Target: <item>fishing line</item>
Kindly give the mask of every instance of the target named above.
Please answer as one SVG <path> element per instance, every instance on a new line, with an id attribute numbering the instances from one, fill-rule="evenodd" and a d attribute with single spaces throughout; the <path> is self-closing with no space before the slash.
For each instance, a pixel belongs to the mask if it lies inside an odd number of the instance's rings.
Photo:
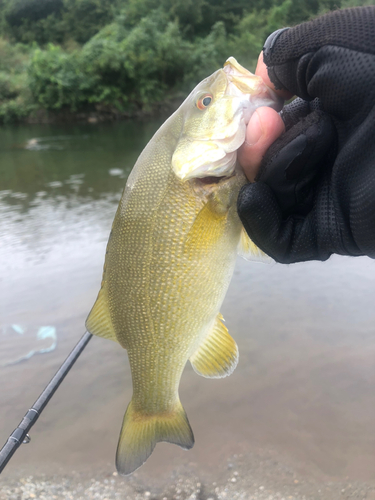
<path id="1" fill-rule="evenodd" d="M 86 332 L 81 338 L 56 373 L 34 404 L 27 412 L 18 426 L 12 433 L 0 451 L 0 473 L 1 473 L 15 452 L 22 443 L 28 443 L 30 440 L 28 433 L 39 417 L 43 410 L 54 394 L 92 337 L 92 333 Z"/>

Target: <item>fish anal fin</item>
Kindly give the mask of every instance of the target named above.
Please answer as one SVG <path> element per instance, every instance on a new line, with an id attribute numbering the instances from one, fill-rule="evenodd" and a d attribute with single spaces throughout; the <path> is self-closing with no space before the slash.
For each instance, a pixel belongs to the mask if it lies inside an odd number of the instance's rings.
<path id="1" fill-rule="evenodd" d="M 131 474 L 143 464 L 151 454 L 154 449 L 157 442 L 165 441 L 178 445 L 186 450 L 192 448 L 194 444 L 194 437 L 184 409 L 179 400 L 170 412 L 157 413 L 150 415 L 144 414 L 134 409 L 131 401 L 125 413 L 116 455 L 116 467 L 119 473 L 123 475 Z"/>
<path id="2" fill-rule="evenodd" d="M 267 262 L 273 262 L 273 259 L 266 255 L 262 250 L 258 248 L 248 235 L 245 229 L 242 227 L 240 239 L 238 246 L 238 254 L 245 259 L 250 261 Z"/>
<path id="3" fill-rule="evenodd" d="M 113 327 L 111 319 L 110 314 L 106 292 L 104 287 L 102 287 L 98 295 L 97 299 L 86 320 L 86 327 L 89 332 L 97 336 L 115 341 L 117 340 Z"/>
<path id="4" fill-rule="evenodd" d="M 236 367 L 238 362 L 238 348 L 236 342 L 229 334 L 227 329 L 223 323 L 223 317 L 219 312 L 212 329 L 200 345 L 196 352 L 190 357 L 190 361 L 195 371 L 202 376 L 209 378 L 221 378 L 230 375 Z"/>

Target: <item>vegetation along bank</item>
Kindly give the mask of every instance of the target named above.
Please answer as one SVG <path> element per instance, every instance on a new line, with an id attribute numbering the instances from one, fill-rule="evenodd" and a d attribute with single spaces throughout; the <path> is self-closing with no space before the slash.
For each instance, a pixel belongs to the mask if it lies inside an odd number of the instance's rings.
<path id="1" fill-rule="evenodd" d="M 0 123 L 23 121 L 34 122 L 46 122 L 66 120 L 82 120 L 95 121 L 145 115 L 171 109 L 183 99 L 195 84 L 221 66 L 228 56 L 233 55 L 242 64 L 253 70 L 264 40 L 271 32 L 283 26 L 292 26 L 329 10 L 359 5 L 373 4 L 374 0 L 108 0 L 0 0 Z"/>

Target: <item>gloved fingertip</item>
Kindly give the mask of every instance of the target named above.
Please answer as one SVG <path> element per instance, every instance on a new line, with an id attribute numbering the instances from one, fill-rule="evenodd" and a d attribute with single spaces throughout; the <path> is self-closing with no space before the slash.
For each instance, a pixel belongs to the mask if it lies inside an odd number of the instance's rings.
<path id="1" fill-rule="evenodd" d="M 281 223 L 281 213 L 274 195 L 271 189 L 267 184 L 260 182 L 246 184 L 241 190 L 238 197 L 237 206 L 238 213 L 246 229 L 249 232 L 258 227 L 262 227 L 274 228 Z"/>
<path id="2" fill-rule="evenodd" d="M 240 191 L 238 197 L 237 203 L 237 207 L 239 215 L 244 214 L 251 211 L 253 203 L 256 202 L 258 196 L 257 195 L 259 188 L 259 183 L 248 183 L 243 186 Z"/>
<path id="3" fill-rule="evenodd" d="M 272 191 L 268 185 L 260 182 L 244 185 L 239 194 L 237 206 L 239 216 L 244 227 L 253 242 L 263 251 L 278 262 L 282 261 L 282 257 L 284 253 L 284 245 L 278 245 L 278 236 L 282 221 L 282 214 Z"/>
<path id="4" fill-rule="evenodd" d="M 277 40 L 281 34 L 285 31 L 290 29 L 289 27 L 285 27 L 277 30 L 270 34 L 266 40 L 263 47 L 263 55 L 265 63 L 268 65 L 267 61 L 268 61 L 272 54 L 272 52 Z"/>
<path id="5" fill-rule="evenodd" d="M 281 117 L 285 125 L 286 130 L 288 130 L 296 124 L 298 123 L 298 121 L 306 117 L 311 111 L 310 107 L 310 103 L 300 98 L 296 98 L 291 102 L 283 107 L 280 113 L 280 117 Z"/>
<path id="6" fill-rule="evenodd" d="M 270 35 L 266 40 L 263 47 L 263 60 L 267 68 L 268 76 L 270 80 L 274 86 L 276 90 L 280 91 L 286 88 L 284 86 L 280 81 L 277 76 L 272 62 L 272 55 L 277 41 L 282 33 L 283 33 L 291 28 L 286 27 L 281 29 L 277 30 Z M 287 99 L 291 98 L 293 94 L 289 95 L 288 91 L 288 95 L 283 98 Z"/>

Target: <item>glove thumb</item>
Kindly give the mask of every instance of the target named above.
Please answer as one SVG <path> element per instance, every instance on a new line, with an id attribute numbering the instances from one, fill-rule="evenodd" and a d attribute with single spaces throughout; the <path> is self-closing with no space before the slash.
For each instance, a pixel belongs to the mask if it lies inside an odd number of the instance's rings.
<path id="1" fill-rule="evenodd" d="M 245 185 L 240 192 L 238 200 L 238 213 L 250 237 L 258 247 L 278 262 L 287 263 L 321 258 L 317 249 L 313 210 L 314 190 L 319 172 L 328 169 L 332 162 L 335 139 L 334 129 L 330 117 L 319 111 L 315 111 L 299 121 L 270 147 L 263 160 L 257 182 Z"/>

